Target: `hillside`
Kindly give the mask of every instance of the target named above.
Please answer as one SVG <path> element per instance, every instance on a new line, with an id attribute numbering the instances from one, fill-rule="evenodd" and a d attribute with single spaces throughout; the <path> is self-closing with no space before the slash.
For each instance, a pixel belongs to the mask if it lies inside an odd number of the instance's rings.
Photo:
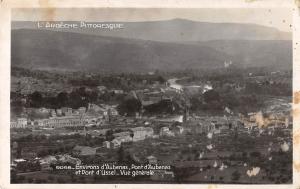
<path id="1" fill-rule="evenodd" d="M 125 72 L 141 72 L 157 70 L 162 70 L 169 71 L 187 69 L 216 68 L 223 67 L 225 61 L 231 60 L 238 67 L 269 66 L 275 69 L 290 69 L 292 64 L 292 45 L 291 41 L 258 40 L 223 40 L 192 42 L 183 41 L 181 42 L 163 42 L 144 40 L 113 37 L 89 35 L 77 33 L 42 30 L 20 29 L 18 30 L 12 30 L 12 65 L 28 68 L 34 67 L 36 69 L 58 69 L 96 71 Z"/>
<path id="2" fill-rule="evenodd" d="M 214 48 L 191 45 L 165 43 L 159 42 L 138 40 L 126 39 L 107 37 L 93 36 L 82 34 L 62 32 L 34 30 L 18 30 L 12 31 L 12 66 L 31 67 L 38 69 L 46 69 L 57 68 L 74 70 L 128 72 L 139 72 L 159 69 L 162 70 L 176 70 L 184 68 L 208 68 L 219 67 L 223 65 L 224 60 L 232 58 L 226 54 L 212 49 Z"/>

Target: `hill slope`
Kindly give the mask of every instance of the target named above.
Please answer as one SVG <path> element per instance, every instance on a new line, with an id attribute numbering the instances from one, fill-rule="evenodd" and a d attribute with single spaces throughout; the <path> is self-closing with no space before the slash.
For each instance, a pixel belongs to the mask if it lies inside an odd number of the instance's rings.
<path id="1" fill-rule="evenodd" d="M 19 29 L 21 30 L 12 30 L 12 66 L 31 67 L 38 69 L 58 69 L 75 70 L 98 71 L 127 72 L 143 72 L 157 69 L 166 71 L 179 70 L 188 68 L 192 69 L 203 68 L 214 68 L 223 67 L 224 61 L 233 61 L 236 66 L 271 66 L 275 69 L 280 68 L 291 68 L 292 56 L 291 57 L 292 45 L 291 41 L 271 41 L 225 40 L 198 42 L 180 42 L 172 43 L 121 38 L 89 35 L 76 33 L 39 30 Z"/>
<path id="2" fill-rule="evenodd" d="M 220 67 L 226 59 L 231 58 L 227 54 L 217 51 L 209 47 L 195 46 L 196 45 L 173 44 L 149 41 L 126 39 L 108 37 L 92 36 L 82 34 L 41 30 L 17 30 L 12 32 L 12 66 L 32 67 L 41 69 L 48 68 L 54 68 L 95 71 L 136 72 L 153 70 L 157 69 L 164 70 L 175 70 L 185 68 L 205 68 Z"/>

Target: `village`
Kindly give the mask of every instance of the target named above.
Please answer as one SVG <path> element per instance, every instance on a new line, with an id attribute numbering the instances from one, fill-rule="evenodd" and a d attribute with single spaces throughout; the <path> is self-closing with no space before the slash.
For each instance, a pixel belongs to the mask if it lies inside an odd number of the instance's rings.
<path id="1" fill-rule="evenodd" d="M 109 183 L 112 176 L 117 177 L 125 183 L 133 179 L 140 183 L 157 182 L 166 183 L 170 182 L 237 183 L 249 183 L 254 180 L 258 183 L 278 182 L 280 183 L 289 182 L 291 170 L 284 167 L 291 157 L 292 133 L 292 125 L 291 106 L 287 98 L 269 97 L 264 107 L 248 113 L 239 113 L 225 106 L 220 113 L 212 115 L 208 113 L 198 113 L 192 108 L 193 102 L 187 101 L 187 95 L 201 94 L 205 95 L 213 90 L 216 84 L 209 82 L 180 84 L 178 79 L 171 78 L 165 83 L 153 82 L 148 88 L 126 91 L 119 89 L 108 89 L 104 86 L 97 86 L 95 89 L 99 95 L 114 92 L 114 95 L 126 96 L 123 104 L 87 102 L 86 106 L 53 108 L 23 108 L 22 113 L 11 120 L 12 151 L 11 156 L 11 166 L 14 182 L 57 182 L 61 183 L 80 182 Z M 164 166 L 170 166 L 169 170 L 154 170 L 153 174 L 131 176 L 102 174 L 94 176 L 80 175 L 75 175 L 72 167 L 79 166 L 100 165 L 107 164 L 117 166 L 141 166 L 145 165 Z M 276 177 L 270 175 L 271 168 L 279 161 L 283 161 Z M 242 83 L 230 88 L 238 92 L 246 90 Z M 22 102 L 27 101 L 24 97 L 20 97 Z M 257 85 L 261 85 L 261 81 L 256 80 Z M 289 173 L 282 177 L 282 172 Z M 146 86 L 148 81 L 142 81 Z M 158 113 L 164 108 L 164 112 Z"/>

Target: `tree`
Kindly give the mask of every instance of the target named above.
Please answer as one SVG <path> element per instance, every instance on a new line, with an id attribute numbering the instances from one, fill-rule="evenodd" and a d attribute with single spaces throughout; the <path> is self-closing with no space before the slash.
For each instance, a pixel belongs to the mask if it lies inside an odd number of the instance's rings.
<path id="1" fill-rule="evenodd" d="M 125 161 L 125 151 L 123 146 L 122 143 L 118 151 L 118 159 L 119 163 L 121 163 Z"/>
<path id="2" fill-rule="evenodd" d="M 114 139 L 113 133 L 112 129 L 108 130 L 107 129 L 105 136 L 107 141 L 110 141 Z"/>
<path id="3" fill-rule="evenodd" d="M 82 98 L 82 97 L 78 91 L 72 91 L 69 96 L 69 100 L 68 105 L 69 103 L 70 107 L 74 108 L 85 107 L 87 106 L 87 101 L 84 100 L 86 99 Z"/>
<path id="4" fill-rule="evenodd" d="M 203 95 L 204 99 L 204 101 L 208 103 L 214 101 L 218 101 L 220 100 L 220 96 L 218 92 L 214 90 L 208 90 L 210 91 L 206 91 Z"/>
<path id="5" fill-rule="evenodd" d="M 68 94 L 65 92 L 61 92 L 56 96 L 57 106 L 59 107 L 63 107 L 67 105 L 69 98 L 68 99 Z"/>
<path id="6" fill-rule="evenodd" d="M 128 115 L 133 115 L 137 112 L 140 112 L 141 108 L 141 106 L 142 106 L 140 101 L 134 98 L 130 98 L 128 99 L 124 99 L 126 100 L 122 101 L 118 107 L 118 109 L 121 115 L 127 114 Z"/>
<path id="7" fill-rule="evenodd" d="M 37 91 L 33 92 L 33 93 L 29 95 L 29 100 L 31 108 L 32 107 L 38 108 L 42 106 L 43 104 L 42 105 L 43 101 L 43 98 L 41 93 Z"/>

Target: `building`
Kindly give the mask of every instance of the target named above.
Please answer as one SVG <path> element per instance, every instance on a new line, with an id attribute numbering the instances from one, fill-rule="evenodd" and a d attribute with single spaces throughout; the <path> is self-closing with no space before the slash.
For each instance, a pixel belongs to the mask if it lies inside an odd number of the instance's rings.
<path id="1" fill-rule="evenodd" d="M 43 108 L 39 108 L 38 111 L 37 109 L 38 113 L 42 113 L 46 114 L 50 113 L 50 110 L 46 108 L 42 107 Z"/>
<path id="2" fill-rule="evenodd" d="M 126 142 L 130 142 L 134 140 L 133 139 L 130 135 L 123 135 L 125 136 L 120 136 L 113 139 L 110 143 L 110 144 L 105 143 L 106 147 L 115 148 L 116 148 L 120 147 L 122 143 Z"/>
<path id="3" fill-rule="evenodd" d="M 62 116 L 62 109 L 56 109 L 56 115 L 58 116 Z"/>
<path id="4" fill-rule="evenodd" d="M 106 117 L 99 113 L 95 112 L 88 112 L 84 114 L 80 114 L 78 113 L 77 115 L 73 114 L 70 116 L 51 117 L 47 119 L 41 119 L 35 120 L 33 121 L 33 125 L 40 127 L 55 128 L 66 127 L 70 127 L 89 126 L 96 125 L 98 126 L 104 124 L 106 121 Z M 15 127 L 17 126 L 17 123 L 12 123 L 12 126 Z"/>
<path id="5" fill-rule="evenodd" d="M 160 130 L 160 136 L 175 136 L 175 134 L 171 131 L 170 131 L 168 127 L 162 127 Z"/>
<path id="6" fill-rule="evenodd" d="M 49 119 L 39 120 L 43 122 L 43 124 L 42 122 L 43 127 L 55 128 L 60 127 L 75 127 L 82 126 L 84 125 L 84 121 L 82 117 L 80 116 L 64 116 L 62 117 L 50 117 Z"/>
<path id="7" fill-rule="evenodd" d="M 172 128 L 172 132 L 176 135 L 179 135 L 183 133 L 184 132 L 184 128 L 181 126 L 176 126 Z"/>
<path id="8" fill-rule="evenodd" d="M 46 162 L 40 162 L 40 167 L 42 171 L 46 171 L 54 169 L 50 166 L 52 165 Z"/>
<path id="9" fill-rule="evenodd" d="M 126 142 L 130 142 L 134 139 L 129 135 L 125 135 L 127 136 L 123 136 L 115 138 L 116 139 L 120 141 L 121 143 Z"/>
<path id="10" fill-rule="evenodd" d="M 121 142 L 122 143 L 120 139 L 113 139 L 110 143 L 110 147 L 114 149 L 115 148 L 119 148 L 121 146 Z"/>
<path id="11" fill-rule="evenodd" d="M 165 118 L 162 118 L 158 119 L 158 121 L 163 122 L 171 122 L 169 123 L 177 122 L 182 123 L 183 121 L 184 116 L 182 115 L 178 115 L 174 116 L 169 116 Z"/>
<path id="12" fill-rule="evenodd" d="M 97 88 L 98 92 L 102 93 L 106 92 L 107 88 L 104 86 L 97 86 Z"/>
<path id="13" fill-rule="evenodd" d="M 50 164 L 48 165 L 52 164 L 56 164 L 58 160 L 57 160 L 55 156 L 54 156 L 48 155 L 50 156 L 47 156 L 39 160 L 40 163 L 43 164 L 41 163 Z"/>
<path id="14" fill-rule="evenodd" d="M 147 138 L 152 137 L 154 133 L 154 130 L 150 127 L 137 127 L 135 128 L 131 128 L 131 130 L 133 133 L 133 135 L 132 140 L 134 141 L 138 141 L 143 140 Z"/>
<path id="15" fill-rule="evenodd" d="M 152 155 L 150 156 L 149 156 L 146 158 L 148 163 L 151 164 L 157 164 L 157 162 L 158 162 L 156 157 Z"/>
<path id="16" fill-rule="evenodd" d="M 55 110 L 53 108 L 51 111 L 51 115 L 52 117 L 56 117 L 57 115 Z"/>
<path id="17" fill-rule="evenodd" d="M 83 119 L 82 117 L 85 126 L 98 126 L 102 125 L 106 122 L 105 117 L 101 116 L 94 115 L 87 113 L 84 117 L 83 115 Z"/>
<path id="18" fill-rule="evenodd" d="M 112 147 L 111 146 L 111 142 L 108 141 L 104 141 L 103 143 L 103 147 L 108 148 Z"/>
<path id="19" fill-rule="evenodd" d="M 131 133 L 127 131 L 123 132 L 115 133 L 113 135 L 115 138 L 122 137 L 130 136 Z"/>
<path id="20" fill-rule="evenodd" d="M 82 114 L 80 115 L 85 114 L 86 110 L 86 108 L 85 107 L 82 107 L 78 108 L 79 115 L 80 114 Z"/>
<path id="21" fill-rule="evenodd" d="M 79 165 L 81 164 L 81 160 L 77 158 L 75 158 L 69 155 L 65 154 L 63 155 L 59 155 L 58 158 L 59 156 L 59 161 L 65 163 L 69 163 L 75 165 Z"/>
<path id="22" fill-rule="evenodd" d="M 123 90 L 119 89 L 115 89 L 111 91 L 114 92 L 116 94 L 123 94 L 125 92 Z"/>
<path id="23" fill-rule="evenodd" d="M 62 109 L 61 107 L 62 113 L 63 114 L 66 116 L 71 116 L 72 114 L 72 108 L 67 107 L 63 107 Z"/>
<path id="24" fill-rule="evenodd" d="M 89 112 L 96 112 L 105 116 L 109 115 L 108 114 L 108 110 L 106 110 L 106 109 L 95 104 L 93 104 L 89 103 L 88 106 L 87 114 Z"/>
<path id="25" fill-rule="evenodd" d="M 113 107 L 113 108 L 108 109 L 108 114 L 112 116 L 116 116 L 119 115 L 119 114 L 116 108 Z"/>
<path id="26" fill-rule="evenodd" d="M 10 126 L 12 128 L 25 128 L 26 127 L 28 123 L 26 118 L 19 118 L 15 121 L 11 121 Z"/>

